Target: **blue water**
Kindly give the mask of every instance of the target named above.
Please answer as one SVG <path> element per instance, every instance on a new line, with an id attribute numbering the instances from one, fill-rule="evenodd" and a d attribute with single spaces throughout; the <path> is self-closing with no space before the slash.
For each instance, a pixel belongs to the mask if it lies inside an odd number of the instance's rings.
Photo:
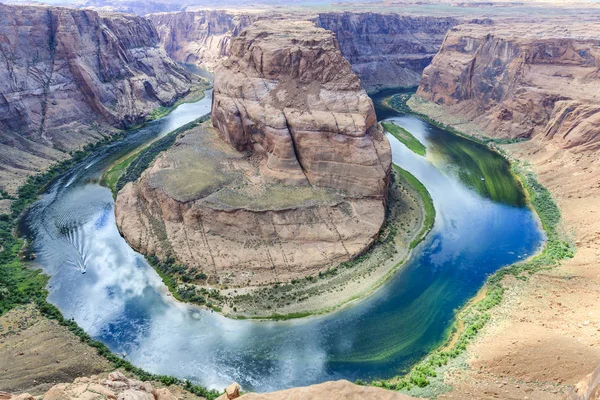
<path id="1" fill-rule="evenodd" d="M 49 298 L 67 317 L 72 317 L 90 334 L 138 366 L 155 373 L 168 374 L 220 389 L 237 380 L 246 389 L 265 391 L 341 378 L 352 380 L 391 377 L 402 372 L 444 339 L 456 310 L 477 292 L 489 274 L 534 252 L 544 241 L 536 220 L 530 209 L 506 205 L 483 197 L 457 179 L 456 166 L 444 164 L 443 149 L 434 150 L 428 138 L 441 132 L 415 117 L 390 115 L 399 125 L 408 127 L 428 148 L 427 158 L 417 156 L 390 136 L 394 162 L 415 175 L 429 189 L 437 210 L 435 225 L 427 239 L 416 248 L 411 259 L 388 283 L 370 297 L 343 310 L 324 316 L 281 322 L 267 322 L 232 320 L 207 310 L 174 301 L 156 273 L 121 237 L 116 227 L 111 192 L 97 183 L 108 165 L 135 146 L 202 115 L 211 107 L 209 96 L 198 103 L 180 106 L 176 111 L 140 133 L 131 135 L 125 141 L 97 154 L 57 180 L 29 214 L 28 223 L 35 236 L 34 244 L 40 265 L 50 275 Z"/>

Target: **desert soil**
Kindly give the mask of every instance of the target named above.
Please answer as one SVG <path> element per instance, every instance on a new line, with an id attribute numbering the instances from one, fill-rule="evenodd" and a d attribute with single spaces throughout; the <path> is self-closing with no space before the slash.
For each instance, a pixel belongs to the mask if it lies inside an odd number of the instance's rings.
<path id="1" fill-rule="evenodd" d="M 561 210 L 564 233 L 576 243 L 577 251 L 574 258 L 563 262 L 559 267 L 538 273 L 526 281 L 507 278 L 504 283 L 506 290 L 502 303 L 492 311 L 492 318 L 467 350 L 466 362 L 461 365 L 457 362 L 447 370 L 443 381 L 453 387 L 451 391 L 438 397 L 442 399 L 562 399 L 566 390 L 592 372 L 600 363 L 600 271 L 597 266 L 600 254 L 600 159 L 592 152 L 579 152 L 558 148 L 551 142 L 535 139 L 531 141 L 500 146 L 510 157 L 523 161 L 527 167 L 536 173 L 539 181 L 551 191 Z M 449 119 L 436 114 L 435 119 L 448 123 Z M 465 131 L 458 123 L 457 129 Z"/>
<path id="2" fill-rule="evenodd" d="M 73 381 L 77 377 L 93 375 L 111 370 L 112 366 L 107 360 L 97 355 L 96 350 L 81 342 L 79 338 L 55 321 L 44 318 L 33 305 L 18 307 L 0 316 L 0 391 L 15 393 L 27 392 L 34 395 L 41 394 L 57 383 Z"/>

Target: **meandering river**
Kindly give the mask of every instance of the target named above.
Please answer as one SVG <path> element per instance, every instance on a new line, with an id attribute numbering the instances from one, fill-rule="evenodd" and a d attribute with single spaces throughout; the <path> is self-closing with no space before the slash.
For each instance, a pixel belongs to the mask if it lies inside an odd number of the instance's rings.
<path id="1" fill-rule="evenodd" d="M 417 118 L 379 109 L 379 117 L 391 119 L 411 132 L 427 147 L 427 157 L 417 156 L 390 135 L 394 162 L 417 177 L 431 193 L 437 212 L 434 228 L 425 241 L 414 250 L 412 258 L 390 281 L 368 298 L 332 314 L 304 319 L 279 322 L 232 320 L 207 310 L 177 302 L 170 296 L 158 275 L 141 256 L 129 247 L 116 228 L 111 191 L 99 185 L 100 178 L 110 164 L 135 148 L 209 112 L 211 92 L 198 103 L 181 105 L 170 114 L 90 157 L 58 179 L 28 213 L 26 224 L 32 237 L 38 264 L 50 275 L 48 300 L 59 308 L 67 318 L 72 317 L 87 332 L 136 365 L 154 373 L 169 374 L 221 390 L 234 380 L 248 390 L 265 391 L 341 378 L 352 380 L 391 377 L 403 372 L 445 338 L 454 318 L 454 312 L 479 290 L 488 275 L 535 252 L 544 239 L 531 210 L 519 204 L 520 189 L 493 153 L 461 138 L 452 137 L 454 149 L 446 142 L 449 134 Z M 490 195 L 471 183 L 486 179 L 484 166 L 489 164 L 500 175 L 509 197 Z M 454 151 L 478 156 L 476 161 L 453 156 Z"/>

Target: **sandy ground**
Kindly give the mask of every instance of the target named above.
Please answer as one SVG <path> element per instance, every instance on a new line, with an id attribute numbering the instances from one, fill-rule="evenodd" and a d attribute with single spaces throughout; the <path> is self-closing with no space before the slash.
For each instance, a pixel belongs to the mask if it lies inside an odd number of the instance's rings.
<path id="1" fill-rule="evenodd" d="M 94 349 L 82 343 L 78 337 L 73 334 L 66 328 L 53 321 L 41 316 L 34 306 L 29 305 L 15 308 L 0 317 L 0 390 L 14 393 L 27 392 L 34 395 L 43 393 L 56 383 L 73 381 L 77 377 L 91 375 L 111 370 L 112 365 L 103 358 L 97 355 Z"/>
<path id="2" fill-rule="evenodd" d="M 513 279 L 505 281 L 507 290 L 500 306 L 492 311 L 492 318 L 474 343 L 469 346 L 467 356 L 468 369 L 456 368 L 447 373 L 445 380 L 454 387 L 451 392 L 440 396 L 439 399 L 560 399 L 567 387 L 580 381 L 600 364 L 600 203 L 600 163 L 596 154 L 576 153 L 555 148 L 547 142 L 532 142 L 502 146 L 514 158 L 528 162 L 540 181 L 553 193 L 561 209 L 564 229 L 577 243 L 577 252 L 574 258 L 563 263 L 560 267 L 537 274 L 525 282 Z"/>

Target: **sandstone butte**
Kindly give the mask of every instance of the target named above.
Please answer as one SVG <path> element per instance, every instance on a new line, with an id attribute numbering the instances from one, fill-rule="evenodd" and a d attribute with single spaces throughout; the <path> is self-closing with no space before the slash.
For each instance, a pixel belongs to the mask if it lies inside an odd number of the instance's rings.
<path id="1" fill-rule="evenodd" d="M 49 7 L 10 6 L 0 4 L 0 53 L 4 61 L 0 74 L 0 188 L 13 194 L 27 177 L 47 168 L 54 163 L 68 157 L 68 153 L 86 144 L 95 142 L 121 129 L 140 123 L 157 107 L 170 105 L 179 97 L 185 95 L 198 80 L 173 61 L 160 46 L 159 35 L 151 23 L 145 18 L 120 14 L 100 14 L 94 11 Z M 7 200 L 0 200 L 0 208 L 5 208 Z"/>
<path id="2" fill-rule="evenodd" d="M 391 151 L 388 141 L 378 126 L 372 102 L 340 52 L 333 34 L 306 21 L 270 21 L 255 23 L 231 42 L 231 55 L 215 72 L 212 121 L 214 128 L 205 123 L 181 135 L 170 150 L 162 154 L 137 182 L 126 185 L 118 194 L 115 207 L 119 229 L 135 250 L 165 258 L 170 255 L 188 267 L 187 274 L 193 278 L 201 271 L 209 276 L 209 282 L 243 286 L 290 280 L 317 273 L 363 253 L 377 237 L 384 220 L 391 163 Z"/>

